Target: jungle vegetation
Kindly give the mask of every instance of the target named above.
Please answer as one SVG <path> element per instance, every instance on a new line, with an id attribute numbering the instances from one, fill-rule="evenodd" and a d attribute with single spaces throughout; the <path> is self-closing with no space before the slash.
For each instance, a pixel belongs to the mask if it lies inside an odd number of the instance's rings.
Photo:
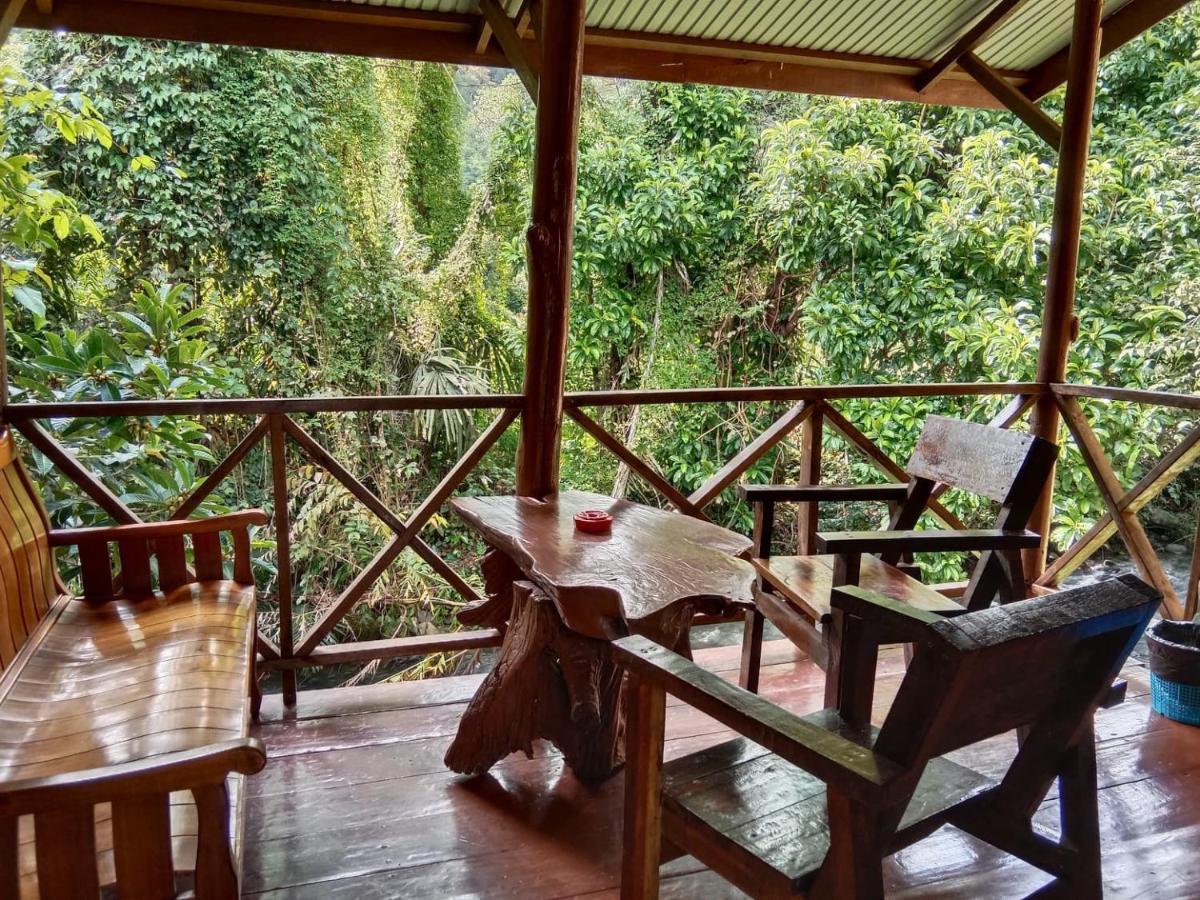
<path id="1" fill-rule="evenodd" d="M 14 400 L 423 393 L 437 395 L 520 390 L 526 284 L 524 237 L 530 202 L 532 107 L 515 78 L 500 72 L 195 45 L 19 32 L 0 71 L 0 224 Z M 688 86 L 587 81 L 568 376 L 570 389 L 1029 379 L 1034 375 L 1056 163 L 1049 149 L 1009 114 Z M 1195 392 L 1200 380 L 1200 9 L 1181 12 L 1103 63 L 1088 183 L 1072 379 Z M 137 512 L 159 517 L 192 489 L 251 425 L 243 418 L 54 421 L 59 436 Z M 421 499 L 487 420 L 482 413 L 312 415 L 302 424 L 401 515 Z M 315 615 L 380 548 L 388 529 L 298 453 L 291 458 L 293 557 L 302 620 Z M 782 410 L 747 404 L 610 410 L 604 420 L 680 488 L 694 489 Z M 420 561 L 406 553 L 336 634 L 364 639 L 450 628 L 457 597 Z M 929 412 L 988 418 L 1002 403 L 994 399 L 852 401 L 843 411 L 895 458 L 904 459 Z M 1089 405 L 1097 430 L 1130 482 L 1178 439 L 1186 422 L 1168 412 Z M 585 433 L 565 429 L 564 483 L 659 503 Z M 1082 463 L 1068 447 L 1059 476 L 1054 542 L 1061 549 L 1103 511 Z M 206 511 L 270 503 L 269 471 L 255 453 L 205 505 Z M 1191 474 L 1158 501 L 1151 524 L 1164 543 L 1183 539 L 1200 487 Z M 34 455 L 56 521 L 102 522 L 103 515 Z M 515 428 L 471 476 L 467 490 L 511 491 Z M 453 522 L 437 517 L 423 534 L 467 575 L 480 548 Z M 871 467 L 830 437 L 825 463 L 829 479 L 877 480 Z M 799 454 L 787 445 L 754 467 L 752 478 L 787 480 Z M 257 541 L 260 588 L 270 598 L 275 554 L 268 530 Z M 744 530 L 748 512 L 729 491 L 714 509 L 719 520 Z M 829 509 L 838 525 L 873 527 L 881 510 Z M 951 493 L 946 500 L 968 519 L 983 513 Z M 954 561 L 930 564 L 932 580 L 955 576 Z"/>

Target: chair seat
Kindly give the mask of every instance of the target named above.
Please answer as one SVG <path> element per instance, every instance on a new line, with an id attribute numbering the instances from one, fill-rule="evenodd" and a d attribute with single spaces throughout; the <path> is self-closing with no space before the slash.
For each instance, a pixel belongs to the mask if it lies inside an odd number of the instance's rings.
<path id="1" fill-rule="evenodd" d="M 766 583 L 814 622 L 825 624 L 830 618 L 834 555 L 812 555 L 808 556 L 773 556 L 767 559 L 753 559 L 752 564 Z M 957 602 L 873 556 L 864 554 L 862 558 L 859 586 L 909 604 L 918 608 L 935 612 L 962 610 Z"/>
<path id="2" fill-rule="evenodd" d="M 777 896 L 804 890 L 822 863 L 830 846 L 824 783 L 746 738 L 739 738 L 666 763 L 663 770 L 663 813 L 668 834 L 716 830 L 739 857 L 734 866 L 750 882 L 739 886 L 756 895 Z M 916 840 L 942 824 L 942 814 L 994 785 L 987 777 L 942 757 L 929 762 L 901 821 L 898 837 L 901 846 Z M 825 710 L 803 718 L 865 745 L 872 743 L 879 730 L 849 732 L 835 710 Z M 701 841 L 689 843 L 689 851 L 705 862 Z M 912 836 L 906 841 L 903 834 L 908 829 Z"/>
<path id="3" fill-rule="evenodd" d="M 0 788 L 14 781 L 126 763 L 242 737 L 246 732 L 255 589 L 226 580 L 181 586 L 164 598 L 94 604 L 68 599 L 59 602 L 25 650 L 26 657 L 0 680 Z"/>

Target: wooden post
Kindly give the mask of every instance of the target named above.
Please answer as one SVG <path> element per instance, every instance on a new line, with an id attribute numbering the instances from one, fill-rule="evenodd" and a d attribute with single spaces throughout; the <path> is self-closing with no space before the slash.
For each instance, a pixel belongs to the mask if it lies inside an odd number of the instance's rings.
<path id="1" fill-rule="evenodd" d="M 1074 309 L 1084 187 L 1100 49 L 1103 0 L 1076 0 L 1057 180 L 1037 374 L 1037 381 L 1044 385 L 1031 416 L 1031 433 L 1057 443 L 1060 421 L 1057 402 L 1046 386 L 1065 380 L 1068 351 L 1078 329 Z M 1043 536 L 1039 549 L 1026 551 L 1024 568 L 1027 579 L 1036 580 L 1044 571 L 1051 526 L 1054 478 L 1052 474 L 1036 506 L 1029 526 Z"/>
<path id="2" fill-rule="evenodd" d="M 1200 505 L 1197 509 L 1197 521 L 1193 544 L 1193 549 L 1187 584 L 1184 612 L 1184 617 L 1190 619 L 1195 618 L 1200 610 Z"/>
<path id="3" fill-rule="evenodd" d="M 6 408 L 8 404 L 9 383 L 8 378 L 7 355 L 8 350 L 7 343 L 6 323 L 5 319 L 7 306 L 4 297 L 5 288 L 2 267 L 0 267 L 0 428 L 2 428 L 6 418 Z"/>
<path id="4" fill-rule="evenodd" d="M 293 596 L 290 557 L 290 525 L 288 505 L 286 446 L 283 417 L 280 413 L 268 416 L 272 478 L 273 518 L 277 552 L 277 587 L 279 626 L 279 645 L 281 658 L 287 660 L 294 656 Z M 289 708 L 294 707 L 297 699 L 297 677 L 294 668 L 282 672 L 284 706 Z"/>
<path id="5" fill-rule="evenodd" d="M 821 480 L 821 462 L 823 443 L 823 407 L 818 405 L 803 425 L 799 485 L 818 485 Z M 797 537 L 797 552 L 803 556 L 817 554 L 815 539 L 818 528 L 819 504 L 815 502 L 799 503 L 796 515 Z"/>
<path id="6" fill-rule="evenodd" d="M 517 490 L 520 495 L 542 497 L 557 491 L 566 358 L 569 296 L 572 276 L 573 241 L 584 30 L 584 0 L 559 0 L 542 4 L 542 26 L 538 36 L 543 50 L 537 101 L 532 218 L 528 233 L 529 289 L 523 411 L 517 466 Z"/>

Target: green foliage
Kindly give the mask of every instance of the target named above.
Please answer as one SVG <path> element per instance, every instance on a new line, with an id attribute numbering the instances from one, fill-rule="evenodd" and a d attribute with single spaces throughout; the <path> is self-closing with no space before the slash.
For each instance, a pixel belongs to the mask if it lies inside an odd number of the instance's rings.
<path id="1" fill-rule="evenodd" d="M 466 200 L 461 187 L 461 156 L 463 113 L 461 100 L 447 67 L 438 65 L 422 65 L 419 70 L 414 123 L 406 150 L 412 173 L 407 188 L 418 230 L 427 237 L 434 256 L 440 258 L 445 254 L 458 236 L 465 218 Z"/>
<path id="2" fill-rule="evenodd" d="M 220 362 L 209 339 L 209 329 L 201 321 L 202 310 L 186 308 L 185 287 L 158 287 L 146 281 L 137 288 L 129 309 L 116 309 L 85 330 L 15 332 L 9 335 L 14 350 L 12 388 L 15 400 L 54 402 L 63 401 L 180 399 L 238 393 L 238 375 Z M 214 463 L 210 434 L 201 422 L 190 417 L 154 417 L 75 418 L 53 424 L 58 438 L 68 443 L 79 460 L 111 487 L 133 509 L 154 515 L 177 505 L 201 481 L 204 465 Z M 97 508 L 78 505 L 78 490 L 38 457 L 39 482 L 49 489 L 48 507 L 61 523 L 94 523 L 105 518 Z M 206 508 L 219 510 L 225 505 L 214 499 Z"/>
<path id="3" fill-rule="evenodd" d="M 517 79 L 484 72 L 469 78 L 440 66 L 74 36 L 29 37 L 26 62 L 45 88 L 5 74 L 0 204 L 17 394 L 25 399 L 406 392 L 435 396 L 520 389 L 527 287 L 525 231 L 531 202 L 532 106 Z M 583 108 L 568 382 L 570 389 L 1031 379 L 1037 355 L 1055 177 L 1055 155 L 1009 114 L 685 86 L 587 81 Z M 1186 9 L 1109 59 L 1102 70 L 1086 199 L 1071 379 L 1141 387 L 1200 390 L 1200 11 Z M 411 510 L 484 423 L 483 413 L 455 411 L 403 416 L 317 416 L 304 425 L 394 510 Z M 245 431 L 227 422 L 81 420 L 60 435 L 140 508 L 167 506 Z M 765 404 L 607 409 L 603 421 L 682 489 L 696 489 L 783 410 Z M 319 469 L 293 459 L 293 556 L 308 620 L 378 551 L 389 532 Z M 343 627 L 362 639 L 446 626 L 446 591 L 420 561 L 405 557 Z M 987 420 L 1006 398 L 848 401 L 838 407 L 895 459 L 906 458 L 925 418 L 934 412 Z M 1179 419 L 1158 411 L 1091 403 L 1087 411 L 1127 483 L 1179 438 Z M 569 424 L 564 432 L 564 483 L 657 501 L 587 435 Z M 1060 546 L 1086 529 L 1103 509 L 1080 458 L 1064 440 L 1054 540 Z M 826 479 L 876 481 L 879 473 L 836 436 L 826 435 Z M 473 474 L 465 490 L 511 490 L 511 433 Z M 435 518 L 425 534 L 453 559 L 469 559 L 480 549 L 453 523 Z M 270 499 L 260 465 L 212 502 L 243 505 Z M 789 480 L 799 455 L 786 444 L 752 468 L 751 479 Z M 885 511 L 831 505 L 827 524 L 873 528 Z M 711 511 L 718 520 L 745 530 L 749 511 L 727 494 Z M 949 492 L 944 501 L 970 523 L 987 521 L 984 505 Z M 1164 504 L 1184 511 L 1200 486 L 1183 480 Z M 956 561 L 925 561 L 933 581 L 958 576 Z M 92 516 L 70 509 L 56 484 L 56 516 Z"/>

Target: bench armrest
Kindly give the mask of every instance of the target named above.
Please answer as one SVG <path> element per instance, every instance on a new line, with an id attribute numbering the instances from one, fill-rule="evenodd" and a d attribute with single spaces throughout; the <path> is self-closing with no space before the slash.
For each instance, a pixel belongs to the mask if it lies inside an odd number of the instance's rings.
<path id="1" fill-rule="evenodd" d="M 989 550 L 1010 551 L 1037 547 L 1040 543 L 1040 536 L 1031 531 L 1007 531 L 996 529 L 980 530 L 875 531 L 841 532 L 821 532 L 816 535 L 816 544 L 820 552 L 834 554 L 879 553 L 891 556 L 915 552 L 985 551 Z"/>
<path id="2" fill-rule="evenodd" d="M 31 778 L 0 785 L 0 818 L 52 811 L 66 806 L 98 804 L 137 793 L 164 793 L 220 783 L 232 772 L 248 775 L 261 771 L 266 761 L 265 748 L 259 739 L 247 737 L 227 741 L 192 750 L 177 751 L 133 762 L 63 774 Z"/>
<path id="3" fill-rule="evenodd" d="M 889 483 L 868 485 L 793 485 L 771 484 L 741 484 L 738 488 L 739 496 L 751 503 L 776 502 L 849 501 L 871 501 L 902 502 L 907 497 L 908 485 L 904 484 Z"/>
<path id="4" fill-rule="evenodd" d="M 820 779 L 833 789 L 851 798 L 876 801 L 887 797 L 889 785 L 905 772 L 897 764 L 838 734 L 806 720 L 726 681 L 667 649 L 641 636 L 632 636 L 613 642 L 617 661 L 634 675 L 675 696 Z"/>

